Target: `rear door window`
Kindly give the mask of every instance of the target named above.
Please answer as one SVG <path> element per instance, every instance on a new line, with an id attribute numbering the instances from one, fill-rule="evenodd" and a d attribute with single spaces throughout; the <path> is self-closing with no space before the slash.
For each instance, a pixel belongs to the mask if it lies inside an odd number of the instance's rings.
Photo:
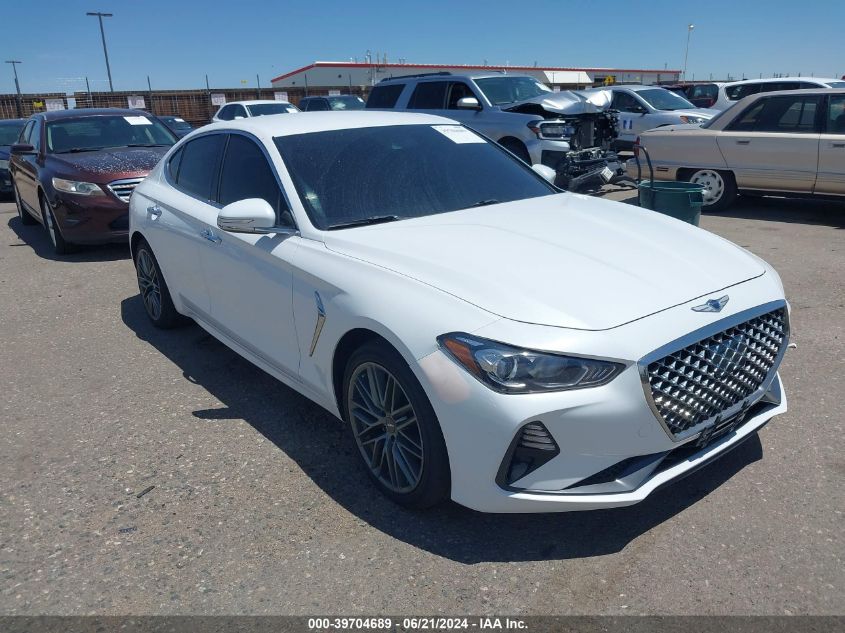
<path id="1" fill-rule="evenodd" d="M 216 197 L 217 179 L 226 139 L 226 134 L 209 134 L 190 141 L 183 146 L 176 184 L 179 189 L 204 201 L 213 201 Z"/>
<path id="2" fill-rule="evenodd" d="M 404 82 L 386 85 L 378 85 L 373 88 L 366 103 L 366 108 L 391 108 L 395 107 L 397 101 L 405 86 Z"/>

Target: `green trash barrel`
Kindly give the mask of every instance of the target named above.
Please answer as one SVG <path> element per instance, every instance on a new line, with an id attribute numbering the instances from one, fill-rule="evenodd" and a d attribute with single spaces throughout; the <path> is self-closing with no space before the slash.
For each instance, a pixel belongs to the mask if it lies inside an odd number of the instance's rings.
<path id="1" fill-rule="evenodd" d="M 642 180 L 638 185 L 639 199 L 639 205 L 643 208 L 653 210 L 697 226 L 699 225 L 701 209 L 703 205 L 703 185 L 695 183 L 683 182 Z"/>

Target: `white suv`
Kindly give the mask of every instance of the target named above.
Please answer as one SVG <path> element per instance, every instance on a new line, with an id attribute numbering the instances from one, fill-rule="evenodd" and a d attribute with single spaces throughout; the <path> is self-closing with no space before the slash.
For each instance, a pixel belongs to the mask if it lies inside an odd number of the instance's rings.
<path id="1" fill-rule="evenodd" d="M 723 84 L 719 87 L 718 100 L 710 107 L 717 110 L 725 110 L 744 97 L 762 92 L 770 92 L 788 90 L 825 88 L 845 88 L 845 80 L 826 78 L 800 77 L 784 77 L 780 78 L 772 78 L 740 81 Z"/>

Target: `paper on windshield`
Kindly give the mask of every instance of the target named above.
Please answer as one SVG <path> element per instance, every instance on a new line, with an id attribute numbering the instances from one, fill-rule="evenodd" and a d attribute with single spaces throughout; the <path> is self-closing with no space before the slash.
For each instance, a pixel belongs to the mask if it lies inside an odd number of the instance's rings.
<path id="1" fill-rule="evenodd" d="M 152 123 L 147 117 L 143 116 L 125 116 L 124 119 L 131 125 L 152 125 Z"/>
<path id="2" fill-rule="evenodd" d="M 465 127 L 458 125 L 434 125 L 433 128 L 454 142 L 459 144 L 472 143 L 485 143 L 484 139 Z"/>

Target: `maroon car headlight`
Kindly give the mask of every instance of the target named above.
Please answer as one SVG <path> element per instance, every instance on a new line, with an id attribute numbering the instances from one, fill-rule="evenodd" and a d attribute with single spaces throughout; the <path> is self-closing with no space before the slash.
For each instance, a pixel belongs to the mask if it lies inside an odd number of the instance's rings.
<path id="1" fill-rule="evenodd" d="M 68 180 L 54 177 L 52 180 L 53 187 L 58 191 L 80 195 L 90 196 L 105 195 L 105 193 L 101 187 L 94 183 Z"/>

